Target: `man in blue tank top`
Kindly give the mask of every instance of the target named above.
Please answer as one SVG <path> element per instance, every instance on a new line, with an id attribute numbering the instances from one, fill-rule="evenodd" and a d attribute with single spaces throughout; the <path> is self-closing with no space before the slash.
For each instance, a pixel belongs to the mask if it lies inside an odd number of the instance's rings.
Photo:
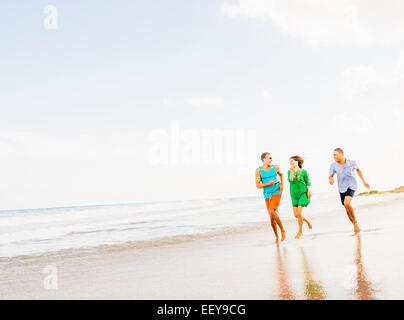
<path id="1" fill-rule="evenodd" d="M 277 225 L 280 228 L 282 237 L 281 236 L 281 241 L 285 240 L 286 235 L 281 221 L 277 213 L 281 198 L 281 195 L 283 191 L 283 175 L 278 166 L 272 164 L 272 158 L 270 153 L 266 152 L 261 155 L 261 159 L 264 164 L 256 170 L 256 187 L 263 190 L 264 197 L 269 215 L 270 215 L 271 225 L 275 234 L 276 238 L 276 244 L 279 244 L 279 238 L 277 230 Z M 277 180 L 279 175 L 280 180 L 281 181 Z"/>
<path id="2" fill-rule="evenodd" d="M 344 151 L 340 148 L 335 148 L 333 154 L 335 162 L 331 164 L 330 169 L 329 182 L 332 186 L 334 183 L 334 175 L 337 174 L 338 182 L 338 187 L 340 194 L 341 202 L 345 209 L 348 217 L 354 226 L 354 231 L 357 235 L 360 231 L 355 215 L 354 210 L 351 204 L 354 194 L 357 189 L 357 181 L 355 175 L 355 171 L 357 172 L 363 183 L 365 187 L 369 189 L 369 185 L 364 179 L 362 171 L 358 167 L 355 161 L 344 158 Z"/>

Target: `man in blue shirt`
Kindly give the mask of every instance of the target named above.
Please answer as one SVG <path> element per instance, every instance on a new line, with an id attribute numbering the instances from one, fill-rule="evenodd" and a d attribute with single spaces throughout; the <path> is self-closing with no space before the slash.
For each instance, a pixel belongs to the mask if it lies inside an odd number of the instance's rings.
<path id="1" fill-rule="evenodd" d="M 355 161 L 344 158 L 344 151 L 340 148 L 336 148 L 333 153 L 333 155 L 335 162 L 331 164 L 330 169 L 329 182 L 332 186 L 334 183 L 334 175 L 337 174 L 338 182 L 338 188 L 340 193 L 341 201 L 342 205 L 345 207 L 348 217 L 354 226 L 354 231 L 357 235 L 360 231 L 355 216 L 354 210 L 351 204 L 351 201 L 357 188 L 357 182 L 355 172 L 356 171 L 361 179 L 365 187 L 369 189 L 370 187 L 368 183 L 364 179 L 362 172 L 358 167 Z"/>

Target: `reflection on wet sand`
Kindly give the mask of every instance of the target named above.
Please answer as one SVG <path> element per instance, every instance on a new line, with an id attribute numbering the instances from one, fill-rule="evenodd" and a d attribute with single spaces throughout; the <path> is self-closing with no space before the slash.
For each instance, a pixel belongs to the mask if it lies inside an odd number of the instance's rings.
<path id="1" fill-rule="evenodd" d="M 301 251 L 302 255 L 304 272 L 304 284 L 305 288 L 304 291 L 305 299 L 310 300 L 322 300 L 326 299 L 326 293 L 322 284 L 320 281 L 316 281 L 313 277 L 310 265 L 308 261 L 307 256 L 303 247 L 301 247 Z"/>
<path id="2" fill-rule="evenodd" d="M 376 299 L 375 294 L 376 291 L 373 287 L 372 283 L 368 280 L 362 260 L 361 247 L 361 238 L 358 234 L 357 239 L 357 246 L 355 259 L 356 271 L 356 285 L 354 288 L 354 292 L 356 299 L 363 300 L 369 300 Z"/>
<path id="3" fill-rule="evenodd" d="M 356 299 L 363 300 L 369 300 L 376 299 L 376 291 L 373 285 L 369 280 L 362 262 L 361 241 L 361 237 L 357 235 L 357 245 L 355 253 L 355 267 L 352 279 L 353 280 L 351 288 Z M 304 297 L 308 300 L 323 300 L 327 298 L 327 294 L 321 281 L 315 279 L 308 257 L 305 251 L 304 247 L 300 247 L 301 251 L 304 281 Z M 279 281 L 279 299 L 285 300 L 291 300 L 296 299 L 291 283 L 291 278 L 287 272 L 286 263 L 287 250 L 284 246 L 282 251 L 278 246 L 277 251 L 277 277 Z"/>
<path id="4" fill-rule="evenodd" d="M 288 276 L 285 267 L 285 263 L 284 259 L 286 255 L 286 248 L 283 248 L 283 256 L 278 245 L 277 252 L 278 271 L 279 283 L 279 298 L 283 300 L 294 300 L 295 298 L 294 294 L 293 293 L 292 288 L 289 282 Z"/>
<path id="5" fill-rule="evenodd" d="M 321 300 L 326 299 L 326 293 L 323 286 L 321 282 L 314 279 L 312 271 L 305 252 L 304 248 L 301 248 L 303 263 L 304 285 L 304 293 L 305 299 L 310 300 Z M 282 253 L 279 247 L 277 249 L 277 261 L 278 265 L 277 274 L 279 282 L 279 298 L 283 300 L 292 300 L 297 299 L 293 291 L 288 274 L 285 266 L 286 254 L 287 252 L 285 247 Z"/>

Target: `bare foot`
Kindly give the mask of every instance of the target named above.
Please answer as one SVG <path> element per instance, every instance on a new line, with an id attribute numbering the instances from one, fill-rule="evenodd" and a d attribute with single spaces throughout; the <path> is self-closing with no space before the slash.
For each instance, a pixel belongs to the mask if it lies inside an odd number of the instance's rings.
<path id="1" fill-rule="evenodd" d="M 277 244 L 275 245 L 279 245 L 279 237 L 276 237 L 275 243 Z"/>
<path id="2" fill-rule="evenodd" d="M 303 234 L 299 232 L 295 237 L 295 239 L 299 239 L 302 235 Z"/>
<path id="3" fill-rule="evenodd" d="M 282 234 L 281 241 L 284 241 L 286 237 L 286 233 L 287 232 L 283 231 L 280 233 Z"/>
<path id="4" fill-rule="evenodd" d="M 311 229 L 312 229 L 312 224 L 311 226 L 310 222 L 307 221 L 308 228 Z"/>

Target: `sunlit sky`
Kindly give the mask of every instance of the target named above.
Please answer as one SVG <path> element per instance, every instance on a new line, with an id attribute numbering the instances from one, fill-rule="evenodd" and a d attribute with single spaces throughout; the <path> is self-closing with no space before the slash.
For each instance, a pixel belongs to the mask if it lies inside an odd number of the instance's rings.
<path id="1" fill-rule="evenodd" d="M 404 5 L 402 1 L 338 0 L 283 1 L 259 0 L 85 1 L 52 1 L 58 13 L 57 29 L 46 29 L 43 23 L 47 16 L 44 9 L 48 2 L 1 0 L 0 101 L 0 209 L 5 209 L 246 196 L 260 195 L 262 191 L 255 188 L 254 172 L 261 162 L 259 156 L 264 151 L 271 152 L 275 163 L 285 172 L 289 169 L 289 157 L 296 154 L 303 156 L 312 181 L 312 192 L 338 191 L 327 184 L 327 177 L 334 147 L 343 147 L 348 158 L 355 159 L 373 189 L 386 189 L 404 185 L 404 176 L 400 163 L 404 156 L 402 140 L 404 136 Z M 228 130 L 236 139 L 253 131 L 255 139 L 240 152 L 250 159 L 245 163 L 231 153 L 223 162 L 203 161 L 191 163 L 180 160 L 188 144 L 183 141 L 175 148 L 173 126 L 185 135 L 197 136 L 208 130 Z M 168 162 L 150 151 L 156 148 L 155 133 L 165 133 L 169 157 Z"/>

